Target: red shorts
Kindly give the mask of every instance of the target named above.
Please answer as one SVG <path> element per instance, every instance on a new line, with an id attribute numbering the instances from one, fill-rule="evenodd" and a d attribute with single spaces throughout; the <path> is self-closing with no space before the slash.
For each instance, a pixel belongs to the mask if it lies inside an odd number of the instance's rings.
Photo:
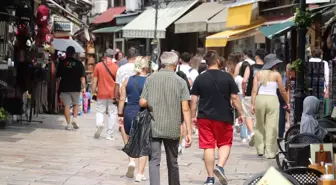
<path id="1" fill-rule="evenodd" d="M 206 119 L 198 119 L 198 123 L 199 141 L 199 148 L 202 149 L 211 149 L 216 147 L 216 143 L 218 148 L 225 145 L 230 146 L 232 146 L 233 134 L 233 128 L 232 124 L 229 124 L 224 122 Z"/>

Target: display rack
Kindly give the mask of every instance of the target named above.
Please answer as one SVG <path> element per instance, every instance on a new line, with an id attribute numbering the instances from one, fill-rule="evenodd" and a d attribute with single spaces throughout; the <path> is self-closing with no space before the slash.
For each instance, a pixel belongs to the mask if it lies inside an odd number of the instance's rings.
<path id="1" fill-rule="evenodd" d="M 336 91 L 336 73 L 333 72 L 336 71 L 336 61 L 333 60 L 329 65 L 330 72 L 329 73 L 330 80 L 329 81 L 329 96 L 330 102 L 329 100 L 330 106 L 329 112 L 328 115 L 331 113 L 330 110 L 333 110 L 333 106 L 334 108 L 336 105 L 336 93 L 335 95 Z"/>
<path id="2" fill-rule="evenodd" d="M 307 95 L 310 96 L 314 96 L 320 99 L 320 107 L 318 116 L 320 116 L 320 117 L 324 115 L 324 99 L 325 95 L 324 90 L 325 79 L 324 72 L 325 66 L 324 62 L 307 62 L 306 64 L 306 68 L 307 74 L 306 72 L 305 80 L 307 88 Z"/>

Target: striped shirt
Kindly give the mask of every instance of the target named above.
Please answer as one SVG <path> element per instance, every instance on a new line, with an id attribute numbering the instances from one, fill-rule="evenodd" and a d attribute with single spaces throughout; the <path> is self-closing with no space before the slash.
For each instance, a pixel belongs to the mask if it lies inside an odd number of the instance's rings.
<path id="1" fill-rule="evenodd" d="M 181 112 L 181 102 L 190 100 L 190 96 L 187 84 L 186 84 L 185 80 L 178 76 L 173 70 L 165 69 L 161 69 L 159 72 L 155 73 L 148 77 L 145 83 L 141 97 L 143 99 L 147 100 L 148 106 L 152 109 L 152 113 L 154 118 L 152 121 L 152 138 L 175 139 L 180 139 L 180 126 L 182 121 Z"/>

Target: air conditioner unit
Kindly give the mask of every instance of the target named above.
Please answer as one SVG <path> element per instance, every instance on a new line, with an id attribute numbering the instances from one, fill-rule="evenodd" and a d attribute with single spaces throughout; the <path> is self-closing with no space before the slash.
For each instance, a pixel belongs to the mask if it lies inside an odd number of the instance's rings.
<path id="1" fill-rule="evenodd" d="M 126 11 L 129 12 L 135 12 L 133 11 L 137 10 L 141 9 L 141 0 L 126 0 Z"/>

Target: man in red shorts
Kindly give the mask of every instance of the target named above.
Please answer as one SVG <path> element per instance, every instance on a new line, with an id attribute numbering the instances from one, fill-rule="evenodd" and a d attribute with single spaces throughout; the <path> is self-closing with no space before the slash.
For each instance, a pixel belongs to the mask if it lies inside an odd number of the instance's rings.
<path id="1" fill-rule="evenodd" d="M 198 99 L 199 100 L 197 120 L 199 132 L 199 147 L 204 150 L 204 161 L 208 175 L 205 185 L 212 185 L 215 183 L 214 174 L 217 176 L 221 184 L 226 185 L 228 182 L 225 176 L 223 168 L 229 157 L 233 138 L 233 108 L 231 105 L 231 101 L 237 110 L 239 115 L 239 119 L 242 123 L 242 108 L 239 96 L 237 94 L 239 91 L 232 76 L 229 74 L 220 70 L 221 68 L 218 54 L 214 51 L 208 51 L 204 58 L 208 66 L 208 70 L 204 73 L 199 75 L 194 82 L 191 92 L 192 106 L 191 104 L 193 118 L 196 119 L 196 111 Z M 217 144 L 219 160 L 215 168 L 214 166 L 215 158 L 215 150 Z"/>

